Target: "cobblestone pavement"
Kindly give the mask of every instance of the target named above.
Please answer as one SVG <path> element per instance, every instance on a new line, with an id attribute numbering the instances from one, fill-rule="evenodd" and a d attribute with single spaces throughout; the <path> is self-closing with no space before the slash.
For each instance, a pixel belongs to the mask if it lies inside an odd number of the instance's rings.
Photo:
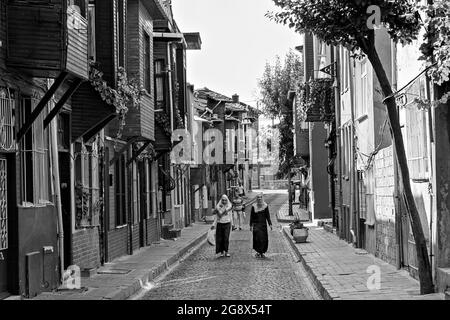
<path id="1" fill-rule="evenodd" d="M 313 286 L 301 264 L 297 260 L 287 241 L 282 234 L 281 228 L 276 219 L 276 212 L 286 201 L 286 195 L 280 194 L 267 194 L 266 199 L 270 206 L 271 218 L 274 226 L 273 231 L 269 231 L 269 250 L 265 259 L 255 259 L 248 223 L 250 212 L 250 207 L 246 208 L 247 214 L 244 230 L 232 232 L 230 240 L 230 258 L 216 258 L 215 253 L 215 248 L 206 244 L 180 264 L 176 269 L 158 282 L 154 283 L 154 288 L 142 297 L 143 300 L 179 299 L 192 300 L 263 300 L 267 299 L 280 300 L 307 300 L 320 299 L 319 295 Z"/>

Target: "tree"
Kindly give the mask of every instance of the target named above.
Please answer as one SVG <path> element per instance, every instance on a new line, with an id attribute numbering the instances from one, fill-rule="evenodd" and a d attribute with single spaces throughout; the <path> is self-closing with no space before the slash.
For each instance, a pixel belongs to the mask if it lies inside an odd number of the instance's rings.
<path id="1" fill-rule="evenodd" d="M 381 14 L 381 23 L 386 29 L 393 41 L 405 44 L 409 44 L 418 37 L 421 25 L 420 14 L 415 4 L 408 0 L 296 0 L 273 0 L 282 10 L 278 12 L 266 14 L 270 18 L 279 23 L 285 24 L 299 32 L 311 32 L 322 41 L 329 45 L 345 47 L 356 55 L 365 54 L 371 63 L 376 74 L 385 98 L 384 102 L 386 106 L 399 167 L 405 202 L 411 222 L 417 253 L 421 294 L 426 294 L 434 292 L 431 267 L 426 242 L 419 215 L 411 189 L 409 172 L 403 139 L 397 111 L 397 107 L 391 84 L 378 54 L 375 44 L 375 31 L 373 25 L 367 23 L 373 19 L 372 12 L 369 7 L 375 5 Z"/>
<path id="2" fill-rule="evenodd" d="M 266 115 L 272 118 L 278 118 L 280 121 L 277 127 L 280 133 L 279 142 L 279 168 L 278 177 L 283 178 L 288 174 L 290 167 L 289 161 L 293 158 L 294 154 L 293 139 L 293 113 L 288 98 L 289 91 L 296 90 L 299 85 L 303 75 L 303 65 L 298 54 L 291 50 L 286 54 L 283 65 L 279 56 L 277 56 L 273 65 L 267 63 L 262 77 L 259 81 L 260 97 L 260 101 L 263 106 L 263 110 Z"/>

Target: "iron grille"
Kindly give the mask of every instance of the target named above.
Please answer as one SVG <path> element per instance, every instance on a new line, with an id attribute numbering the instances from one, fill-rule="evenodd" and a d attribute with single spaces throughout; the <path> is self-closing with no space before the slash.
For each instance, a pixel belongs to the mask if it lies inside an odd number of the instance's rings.
<path id="1" fill-rule="evenodd" d="M 9 97 L 0 97 L 0 151 L 15 151 L 16 147 L 15 145 L 14 132 L 14 119 L 15 101 Z"/>
<path id="2" fill-rule="evenodd" d="M 7 218 L 8 220 L 7 211 L 7 164 L 6 159 L 0 159 L 0 250 L 4 250 L 8 248 L 8 223 Z"/>

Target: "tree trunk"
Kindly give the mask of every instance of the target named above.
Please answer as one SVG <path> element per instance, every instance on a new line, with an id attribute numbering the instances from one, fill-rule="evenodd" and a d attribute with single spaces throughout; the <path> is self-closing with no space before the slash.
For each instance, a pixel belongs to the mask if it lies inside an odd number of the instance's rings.
<path id="1" fill-rule="evenodd" d="M 420 294 L 429 294 L 434 292 L 432 273 L 426 242 L 420 218 L 411 189 L 410 182 L 409 172 L 402 134 L 398 115 L 396 102 L 392 90 L 390 82 L 386 74 L 384 67 L 381 62 L 376 49 L 373 47 L 366 53 L 372 65 L 381 86 L 384 96 L 389 98 L 384 101 L 386 105 L 391 127 L 391 133 L 393 137 L 394 144 L 396 151 L 399 171 L 404 192 L 404 196 L 411 224 L 416 247 L 419 273 L 420 289 Z"/>

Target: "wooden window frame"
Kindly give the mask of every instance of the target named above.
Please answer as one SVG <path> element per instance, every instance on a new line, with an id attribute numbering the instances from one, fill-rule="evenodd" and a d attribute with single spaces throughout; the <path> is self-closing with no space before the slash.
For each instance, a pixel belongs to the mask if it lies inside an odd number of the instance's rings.
<path id="1" fill-rule="evenodd" d="M 49 128 L 44 128 L 43 121 L 48 112 L 48 108 L 44 108 L 30 128 L 19 143 L 21 184 L 20 189 L 20 199 L 21 205 L 25 207 L 36 206 L 41 206 L 51 204 L 50 185 L 51 181 L 50 176 L 50 154 Z M 23 96 L 21 98 L 19 117 L 19 125 L 22 126 L 31 114 L 31 113 L 38 103 L 39 99 Z"/>
<path id="2" fill-rule="evenodd" d="M 151 36 L 146 32 L 144 32 L 144 48 L 143 46 L 144 54 L 143 52 L 144 58 L 144 88 L 147 92 L 147 93 L 151 94 L 151 65 L 152 61 L 151 56 Z"/>
<path id="3" fill-rule="evenodd" d="M 158 59 L 154 60 L 154 83 L 155 91 L 154 96 L 155 102 L 155 106 L 156 110 L 161 108 L 165 110 L 167 108 L 167 104 L 166 89 L 167 86 L 166 81 L 166 76 L 163 69 L 165 64 L 165 60 L 163 59 Z M 161 79 L 161 84 L 162 86 L 161 90 L 158 89 L 158 80 Z M 158 64 L 161 64 L 159 69 L 158 67 L 157 69 Z M 161 91 L 161 96 L 158 95 Z"/>

